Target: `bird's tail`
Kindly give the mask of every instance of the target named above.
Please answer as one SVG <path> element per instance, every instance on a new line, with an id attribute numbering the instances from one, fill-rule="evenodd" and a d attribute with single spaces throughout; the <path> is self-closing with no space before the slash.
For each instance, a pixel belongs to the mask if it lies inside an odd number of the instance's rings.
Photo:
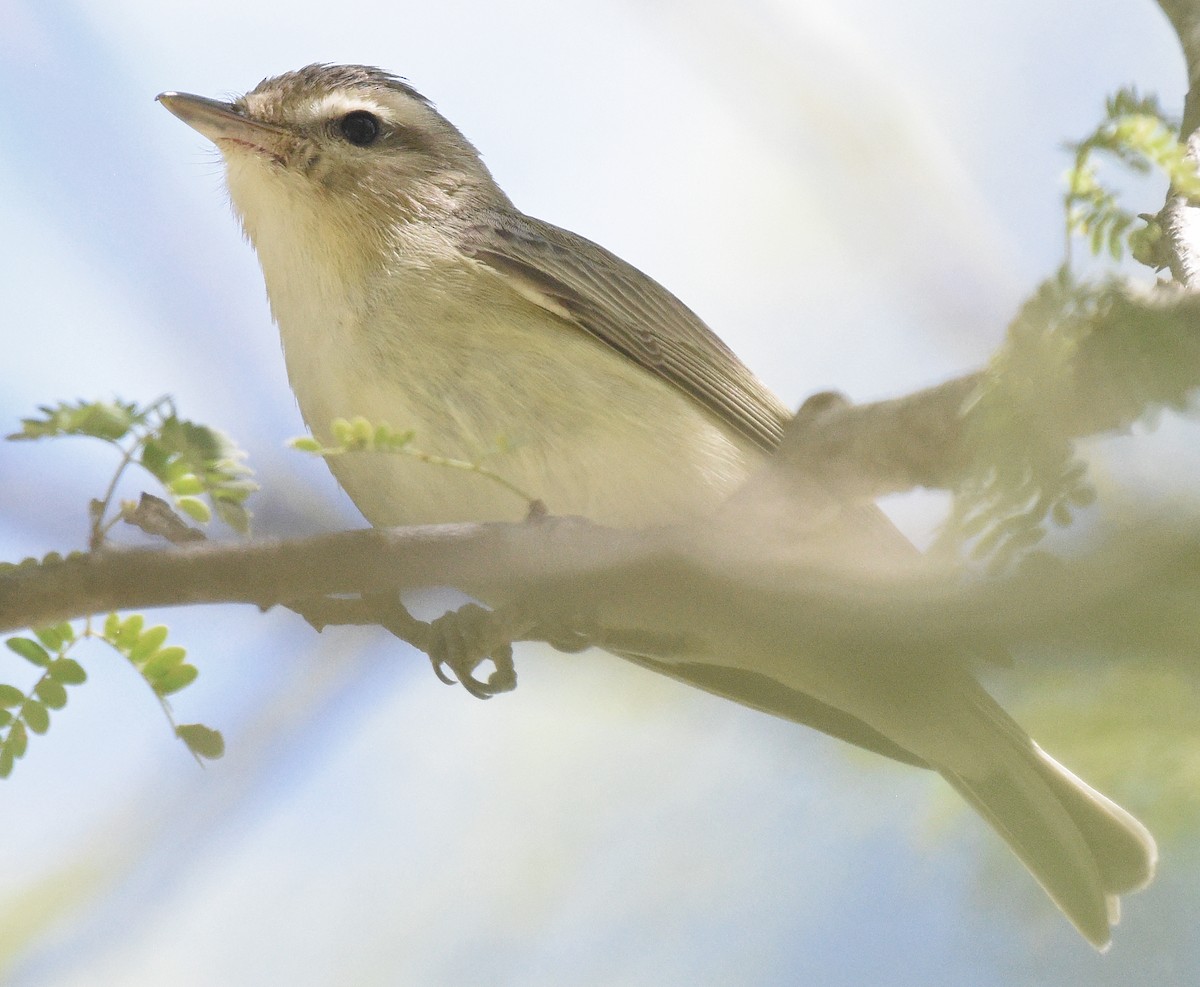
<path id="1" fill-rule="evenodd" d="M 897 740 L 856 717 L 766 676 L 739 668 L 691 663 L 670 663 L 621 650 L 622 656 L 644 667 L 759 710 L 812 727 L 894 759 L 918 766 L 935 768 L 1000 835 L 1073 924 L 1097 949 L 1106 949 L 1119 915 L 1118 895 L 1144 887 L 1153 877 L 1158 852 L 1151 834 L 1133 816 L 1075 776 L 1040 749 L 974 679 L 961 675 L 949 716 L 928 716 L 941 743 L 928 745 Z M 944 731 L 957 723 L 960 748 L 968 753 L 955 770 L 937 762 L 947 747 Z"/>
<path id="2" fill-rule="evenodd" d="M 1149 831 L 1129 813 L 1095 790 L 1047 755 L 996 706 L 991 712 L 1003 718 L 1003 741 L 1010 751 L 994 761 L 994 769 L 980 779 L 942 770 L 942 775 L 989 822 L 1083 936 L 1102 952 L 1107 948 L 1120 913 L 1118 895 L 1144 887 L 1153 878 L 1157 857 L 1156 845 Z"/>

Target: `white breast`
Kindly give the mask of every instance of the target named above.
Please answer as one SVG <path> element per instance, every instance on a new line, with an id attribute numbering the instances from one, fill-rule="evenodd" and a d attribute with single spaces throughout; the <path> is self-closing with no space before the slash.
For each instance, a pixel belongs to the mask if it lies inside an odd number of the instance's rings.
<path id="1" fill-rule="evenodd" d="M 274 315 L 280 329 L 290 381 L 308 426 L 325 441 L 332 419 L 358 416 L 416 432 L 413 446 L 436 455 L 481 462 L 558 514 L 577 514 L 613 524 L 647 524 L 671 521 L 711 510 L 742 481 L 758 453 L 679 391 L 578 329 L 511 291 L 503 282 L 418 226 L 392 247 L 385 265 L 378 264 L 379 249 L 359 249 L 305 201 L 261 202 L 239 188 L 231 165 L 230 186 L 262 266 Z M 330 467 L 364 515 L 376 525 L 522 518 L 529 504 L 486 477 L 388 454 L 353 454 L 330 459 Z"/>

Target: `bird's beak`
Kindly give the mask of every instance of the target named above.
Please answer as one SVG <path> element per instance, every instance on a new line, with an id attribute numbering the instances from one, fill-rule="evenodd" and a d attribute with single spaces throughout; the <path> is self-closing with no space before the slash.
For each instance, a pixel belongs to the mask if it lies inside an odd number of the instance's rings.
<path id="1" fill-rule="evenodd" d="M 278 125 L 252 119 L 237 111 L 233 104 L 186 93 L 164 92 L 156 97 L 169 111 L 220 147 L 224 143 L 229 142 L 274 156 L 281 138 L 289 136 L 287 129 Z"/>

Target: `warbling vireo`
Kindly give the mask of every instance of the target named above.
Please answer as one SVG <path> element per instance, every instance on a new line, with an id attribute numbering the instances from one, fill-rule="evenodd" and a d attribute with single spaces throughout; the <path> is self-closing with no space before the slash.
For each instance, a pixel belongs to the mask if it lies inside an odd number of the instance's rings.
<path id="1" fill-rule="evenodd" d="M 176 92 L 158 96 L 168 109 L 215 143 L 223 156 L 231 201 L 261 264 L 292 387 L 308 425 L 325 440 L 332 419 L 358 416 L 414 431 L 423 449 L 473 460 L 504 436 L 512 448 L 488 465 L 556 512 L 624 526 L 676 522 L 714 511 L 777 446 L 788 411 L 696 316 L 658 284 L 602 247 L 520 212 L 495 182 L 473 146 L 419 93 L 395 76 L 371 67 L 315 65 L 264 81 L 242 98 L 227 103 Z M 1135 819 L 1046 756 L 955 660 L 898 680 L 892 664 L 855 661 L 831 669 L 793 655 L 730 655 L 726 667 L 685 664 L 667 674 L 905 761 L 937 769 L 988 820 L 1082 933 L 1096 946 L 1105 946 L 1118 913 L 1117 894 L 1144 886 L 1153 874 L 1156 852 L 1151 836 Z M 362 514 L 375 525 L 520 518 L 526 505 L 486 478 L 393 456 L 344 456 L 329 463 Z M 912 549 L 873 507 L 858 506 L 829 523 L 879 556 L 901 557 Z"/>

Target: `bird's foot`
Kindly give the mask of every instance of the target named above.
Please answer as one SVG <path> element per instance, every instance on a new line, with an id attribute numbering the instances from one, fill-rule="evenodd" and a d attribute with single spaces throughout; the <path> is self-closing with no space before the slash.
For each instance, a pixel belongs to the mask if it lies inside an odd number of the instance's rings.
<path id="1" fill-rule="evenodd" d="M 483 699 L 515 689 L 516 679 L 512 643 L 518 637 L 511 614 L 504 610 L 488 610 L 472 602 L 429 623 L 424 649 L 431 660 L 436 676 L 446 684 L 460 683 L 472 696 Z M 488 660 L 495 667 L 485 680 L 478 679 L 473 673 Z"/>

